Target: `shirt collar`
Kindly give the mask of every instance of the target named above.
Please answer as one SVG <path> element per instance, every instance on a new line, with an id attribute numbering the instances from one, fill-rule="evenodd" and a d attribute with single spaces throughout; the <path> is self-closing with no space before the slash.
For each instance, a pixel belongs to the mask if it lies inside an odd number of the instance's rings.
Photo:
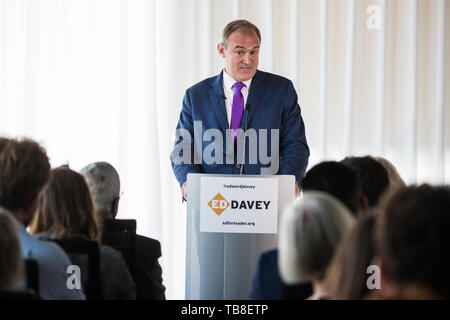
<path id="1" fill-rule="evenodd" d="M 226 73 L 225 69 L 223 69 L 223 79 L 224 87 L 228 90 L 234 91 L 233 86 L 237 81 L 234 80 L 231 76 Z M 250 89 L 251 81 L 252 83 L 252 78 L 244 82 L 243 80 L 243 82 L 248 90 Z"/>

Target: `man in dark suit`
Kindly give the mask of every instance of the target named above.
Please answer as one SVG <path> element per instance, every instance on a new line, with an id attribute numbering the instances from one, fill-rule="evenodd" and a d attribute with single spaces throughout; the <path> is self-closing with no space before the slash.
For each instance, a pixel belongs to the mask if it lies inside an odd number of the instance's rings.
<path id="1" fill-rule="evenodd" d="M 219 75 L 202 81 L 188 89 L 185 95 L 176 133 L 177 142 L 171 155 L 172 167 L 181 188 L 183 197 L 186 198 L 186 182 L 188 173 L 207 173 L 240 174 L 242 162 L 248 174 L 287 174 L 294 175 L 298 184 L 307 167 L 309 153 L 301 111 L 297 101 L 297 94 L 291 81 L 280 76 L 257 70 L 261 37 L 258 28 L 247 20 L 237 20 L 229 23 L 224 29 L 222 42 L 217 46 L 218 52 L 223 59 L 225 67 Z M 251 132 L 246 134 L 249 142 L 245 148 L 245 159 L 243 159 L 244 131 L 247 127 Z M 297 194 L 300 191 L 296 185 Z"/>
<path id="2" fill-rule="evenodd" d="M 136 295 L 137 299 L 150 300 L 165 300 L 165 287 L 162 283 L 162 270 L 158 260 L 161 255 L 160 241 L 139 235 L 136 235 L 136 259 L 135 280 L 137 292 Z M 100 216 L 104 219 L 115 219 L 118 211 L 118 206 L 120 198 L 120 180 L 117 172 L 111 164 L 104 162 L 97 162 L 85 166 L 81 171 L 85 178 L 90 189 L 96 209 Z"/>

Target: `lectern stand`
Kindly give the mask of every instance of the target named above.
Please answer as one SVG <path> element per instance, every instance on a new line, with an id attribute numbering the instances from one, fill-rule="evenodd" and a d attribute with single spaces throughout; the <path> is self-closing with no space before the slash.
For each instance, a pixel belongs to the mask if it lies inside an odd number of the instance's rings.
<path id="1" fill-rule="evenodd" d="M 232 179 L 231 186 L 244 186 L 250 187 L 248 181 L 256 181 L 253 179 L 276 179 L 277 190 L 273 191 L 278 195 L 273 195 L 277 200 L 277 206 L 275 213 L 279 222 L 280 215 L 284 207 L 295 200 L 295 183 L 294 176 L 232 175 L 202 174 L 189 174 L 187 182 L 188 189 L 186 247 L 186 268 L 185 299 L 190 300 L 205 300 L 209 299 L 220 300 L 240 300 L 249 298 L 252 279 L 258 258 L 261 253 L 277 246 L 277 225 L 273 226 L 273 233 L 255 233 L 240 225 L 228 226 L 229 232 L 201 232 L 200 219 L 204 219 L 202 223 L 202 230 L 205 229 L 205 192 L 201 187 L 205 185 L 205 180 L 212 177 Z M 211 211 L 206 213 L 223 220 L 241 207 L 252 208 L 259 206 L 263 211 L 269 203 L 260 201 L 233 201 L 226 196 L 212 199 L 209 203 Z M 208 186 L 210 194 L 217 194 L 213 186 Z M 241 190 L 233 190 L 234 194 L 240 194 Z M 255 193 L 262 192 L 263 187 L 258 189 Z M 255 218 L 260 212 L 255 211 Z M 221 184 L 218 189 L 226 186 Z M 224 212 L 219 211 L 226 207 Z M 267 193 L 261 197 L 266 197 Z M 211 209 L 219 208 L 215 211 Z"/>

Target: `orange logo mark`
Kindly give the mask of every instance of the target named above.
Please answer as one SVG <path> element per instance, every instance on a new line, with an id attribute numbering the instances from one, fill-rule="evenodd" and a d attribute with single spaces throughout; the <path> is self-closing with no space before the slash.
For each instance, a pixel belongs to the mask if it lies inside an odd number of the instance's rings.
<path id="1" fill-rule="evenodd" d="M 219 192 L 213 199 L 212 198 L 208 204 L 215 213 L 219 216 L 230 206 L 230 204 Z"/>

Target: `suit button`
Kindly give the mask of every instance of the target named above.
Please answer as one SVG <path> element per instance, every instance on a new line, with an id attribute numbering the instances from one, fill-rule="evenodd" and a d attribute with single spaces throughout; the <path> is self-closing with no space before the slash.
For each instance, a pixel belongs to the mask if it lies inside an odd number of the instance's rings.
<path id="1" fill-rule="evenodd" d="M 237 163 L 235 167 L 239 169 L 240 167 L 239 163 L 238 165 Z"/>

